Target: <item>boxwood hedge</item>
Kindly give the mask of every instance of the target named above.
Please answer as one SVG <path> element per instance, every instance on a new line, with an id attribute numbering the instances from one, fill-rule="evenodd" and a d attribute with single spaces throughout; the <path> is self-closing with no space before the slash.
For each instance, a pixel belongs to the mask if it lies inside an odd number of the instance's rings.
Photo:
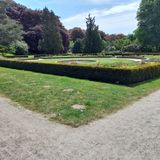
<path id="1" fill-rule="evenodd" d="M 146 64 L 142 66 L 130 69 L 126 68 L 105 68 L 101 67 L 85 66 L 72 65 L 64 64 L 49 64 L 34 62 L 21 61 L 9 60 L 2 60 L 1 58 L 0 62 L 0 66 L 3 67 L 11 68 L 16 69 L 25 70 L 43 73 L 63 76 L 67 76 L 76 78 L 92 80 L 104 82 L 113 83 L 117 83 L 126 85 L 136 83 L 155 78 L 160 77 L 160 64 L 157 63 L 153 64 Z"/>

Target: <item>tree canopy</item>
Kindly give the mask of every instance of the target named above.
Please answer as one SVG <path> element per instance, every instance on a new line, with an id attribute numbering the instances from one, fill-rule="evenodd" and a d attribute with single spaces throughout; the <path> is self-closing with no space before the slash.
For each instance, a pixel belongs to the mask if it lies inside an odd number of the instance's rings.
<path id="1" fill-rule="evenodd" d="M 6 13 L 10 18 L 15 20 L 19 22 L 23 27 L 23 37 L 26 43 L 28 44 L 30 53 L 42 53 L 42 51 L 38 49 L 39 42 L 42 38 L 43 27 L 42 16 L 43 11 L 41 10 L 35 10 L 29 9 L 26 7 L 22 5 L 18 4 L 14 1 L 11 2 L 13 2 L 13 5 L 8 7 L 7 6 Z M 61 34 L 63 46 L 63 52 L 67 52 L 68 51 L 69 43 L 69 37 L 68 32 L 63 25 L 59 19 L 59 17 L 55 15 L 55 19 L 59 33 Z M 11 0 L 4 0 L 8 2 L 8 1 L 12 1 Z"/>
<path id="2" fill-rule="evenodd" d="M 76 40 L 80 39 L 84 39 L 85 37 L 85 31 L 78 27 L 76 27 L 74 28 L 70 30 L 69 29 L 70 39 L 75 42 Z"/>
<path id="3" fill-rule="evenodd" d="M 5 11 L 7 7 L 8 4 L 4 1 L 0 1 L 0 45 L 8 46 L 15 42 L 16 41 L 22 41 L 23 37 L 22 36 L 23 32 L 22 30 L 22 26 L 14 20 L 10 19 L 6 14 Z"/>
<path id="4" fill-rule="evenodd" d="M 97 53 L 102 51 L 103 47 L 103 42 L 99 32 L 99 28 L 96 24 L 95 26 L 95 17 L 92 18 L 90 15 L 90 13 L 87 19 L 86 17 L 86 22 L 87 28 L 86 32 L 85 45 L 84 52 L 89 53 Z"/>
<path id="5" fill-rule="evenodd" d="M 63 49 L 62 38 L 60 34 L 56 23 L 56 19 L 55 15 L 51 10 L 51 12 L 46 8 L 44 8 L 42 15 L 42 23 L 43 27 L 42 38 L 39 43 L 39 49 L 45 53 L 52 54 L 58 54 L 63 52 Z"/>
<path id="6" fill-rule="evenodd" d="M 83 53 L 84 45 L 83 40 L 81 39 L 77 39 L 75 42 L 73 47 L 72 50 L 73 53 Z"/>
<path id="7" fill-rule="evenodd" d="M 153 47 L 157 50 L 160 50 L 160 0 L 142 0 L 137 14 L 138 24 L 138 28 L 136 31 L 136 36 L 141 44 L 145 46 L 149 46 Z"/>

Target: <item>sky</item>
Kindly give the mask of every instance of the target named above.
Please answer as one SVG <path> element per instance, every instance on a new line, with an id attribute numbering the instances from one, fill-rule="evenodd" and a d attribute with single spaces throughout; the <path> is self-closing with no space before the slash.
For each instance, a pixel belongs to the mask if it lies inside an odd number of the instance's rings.
<path id="1" fill-rule="evenodd" d="M 140 0 L 15 0 L 15 1 L 28 7 L 34 9 L 43 9 L 45 6 L 54 11 L 56 15 L 60 16 L 60 19 L 65 27 L 68 29 L 70 29 L 74 27 L 80 27 L 84 29 L 86 29 L 86 22 L 85 24 L 86 19 L 85 19 L 88 15 L 89 13 L 96 18 L 96 25 L 98 25 L 100 30 L 102 30 L 107 33 L 112 34 L 116 34 L 120 33 L 127 34 L 131 33 L 136 29 L 137 25 L 136 15 L 140 2 Z"/>

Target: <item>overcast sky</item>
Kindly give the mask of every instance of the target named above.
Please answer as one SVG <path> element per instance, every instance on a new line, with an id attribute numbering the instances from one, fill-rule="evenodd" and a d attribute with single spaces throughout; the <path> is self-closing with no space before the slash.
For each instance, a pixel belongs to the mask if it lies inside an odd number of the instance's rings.
<path id="1" fill-rule="evenodd" d="M 85 16 L 86 18 L 90 12 L 91 16 L 95 16 L 96 18 L 96 24 L 99 25 L 99 28 L 107 33 L 122 33 L 126 34 L 131 33 L 135 30 L 137 26 L 136 15 L 137 10 L 139 6 L 140 0 L 16 0 L 16 2 L 20 3 L 27 6 L 28 7 L 34 9 L 41 9 L 45 7 L 45 6 L 54 11 L 56 15 L 60 16 L 62 22 L 64 26 L 68 29 L 75 27 L 81 27 L 85 29 L 86 27 L 85 20 Z"/>

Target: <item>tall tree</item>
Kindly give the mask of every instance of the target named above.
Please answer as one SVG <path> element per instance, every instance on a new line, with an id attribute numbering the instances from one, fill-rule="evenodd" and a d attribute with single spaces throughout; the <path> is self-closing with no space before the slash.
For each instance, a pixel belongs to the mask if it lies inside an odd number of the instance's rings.
<path id="1" fill-rule="evenodd" d="M 138 28 L 136 31 L 136 35 L 140 43 L 145 46 L 150 46 L 155 48 L 156 50 L 160 50 L 160 0 L 142 0 L 137 14 L 138 24 Z"/>
<path id="2" fill-rule="evenodd" d="M 69 29 L 70 39 L 75 42 L 76 40 L 80 39 L 84 39 L 85 37 L 85 31 L 78 27 L 76 27 L 74 28 L 70 30 Z"/>
<path id="3" fill-rule="evenodd" d="M 7 1 L 0 1 L 0 45 L 6 46 L 10 45 L 15 42 L 18 41 L 22 41 L 22 34 L 23 34 L 22 30 L 22 26 L 15 21 L 16 20 L 11 20 L 6 14 L 6 12 L 5 12 L 8 5 L 9 4 L 5 2 Z"/>
<path id="4" fill-rule="evenodd" d="M 26 7 L 22 5 L 18 4 L 14 1 L 13 0 L 14 4 L 10 7 L 7 7 L 7 14 L 10 18 L 15 20 L 22 24 L 24 33 L 23 36 L 26 43 L 28 44 L 30 53 L 35 53 L 37 54 L 42 52 L 42 51 L 38 49 L 39 40 L 42 39 L 42 24 L 41 19 L 43 11 L 41 10 L 33 10 Z M 64 49 L 63 52 L 67 52 L 68 51 L 69 43 L 69 36 L 68 32 L 63 25 L 60 20 L 58 16 L 56 16 L 56 21 L 58 28 L 59 31 L 62 37 L 63 45 Z M 10 0 L 4 0 L 7 1 L 12 1 Z"/>
<path id="5" fill-rule="evenodd" d="M 51 12 L 46 8 L 44 8 L 42 15 L 42 21 L 43 29 L 42 36 L 42 40 L 40 40 L 39 45 L 40 50 L 41 50 L 46 53 L 49 54 L 58 54 L 63 52 L 63 49 L 62 38 L 58 29 L 57 23 L 56 22 L 56 18 L 55 14 L 51 11 Z"/>
<path id="6" fill-rule="evenodd" d="M 95 26 L 95 17 L 92 18 L 90 15 L 90 13 L 87 19 L 86 17 L 86 22 L 87 28 L 86 32 L 85 45 L 84 52 L 89 53 L 94 53 L 92 54 L 96 53 L 101 52 L 103 48 L 103 42 L 99 32 L 99 28 L 96 24 Z"/>

